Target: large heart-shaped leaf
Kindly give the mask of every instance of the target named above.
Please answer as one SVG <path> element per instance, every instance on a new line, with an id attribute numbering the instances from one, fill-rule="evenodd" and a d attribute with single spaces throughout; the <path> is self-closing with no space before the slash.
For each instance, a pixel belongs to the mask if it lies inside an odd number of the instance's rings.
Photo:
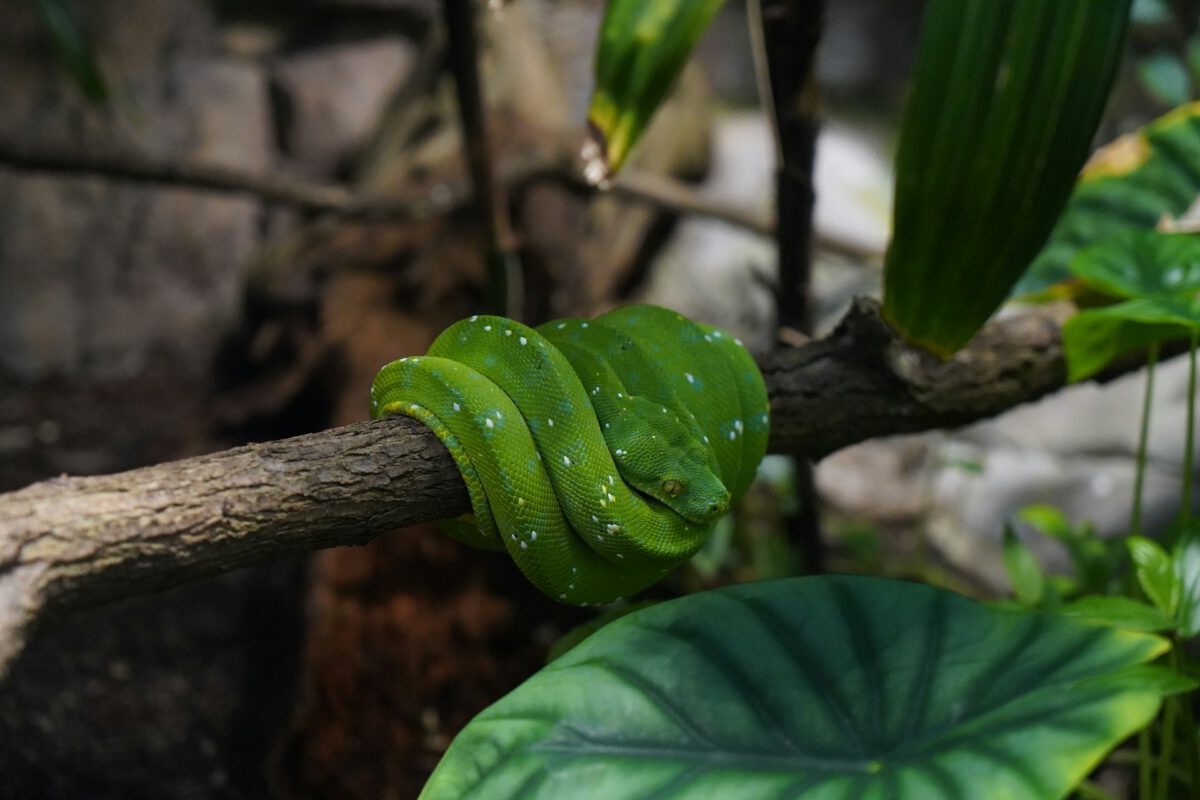
<path id="1" fill-rule="evenodd" d="M 998 610 L 929 586 L 870 578 L 824 576 L 756 583 L 693 595 L 636 612 L 604 627 L 477 717 L 457 737 L 421 795 L 426 800 L 595 799 L 790 798 L 1049 798 L 1062 797 L 1113 746 L 1153 718 L 1164 692 L 1181 690 L 1180 681 L 1145 663 L 1165 651 L 1167 643 L 1154 635 L 1081 623 L 1051 614 Z"/>
<path id="2" fill-rule="evenodd" d="M 1080 249 L 1123 230 L 1134 229 L 1152 230 L 1164 214 L 1181 216 L 1200 194 L 1200 101 L 1172 111 L 1135 133 L 1121 138 L 1099 151 L 1085 168 L 1045 248 L 1041 251 L 1015 289 L 1014 294 L 1036 293 L 1069 276 L 1068 265 Z"/>

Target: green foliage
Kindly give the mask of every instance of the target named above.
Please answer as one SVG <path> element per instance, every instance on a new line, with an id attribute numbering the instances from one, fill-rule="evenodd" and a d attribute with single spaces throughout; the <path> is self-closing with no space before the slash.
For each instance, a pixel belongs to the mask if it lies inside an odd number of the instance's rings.
<path id="1" fill-rule="evenodd" d="M 1003 301 L 1046 240 L 1087 155 L 1121 53 L 1129 7 L 1129 0 L 1010 0 L 934 0 L 927 6 L 913 92 L 906 109 L 897 161 L 894 236 L 886 262 L 884 304 L 886 316 L 911 339 L 945 355 L 963 346 Z"/>
<path id="2" fill-rule="evenodd" d="M 1113 297 L 1130 299 L 1114 305 L 1081 311 L 1068 320 L 1062 333 L 1070 380 L 1080 380 L 1095 374 L 1118 356 L 1166 340 L 1187 337 L 1192 330 L 1200 330 L 1200 302 L 1193 296 L 1200 288 L 1200 239 L 1190 235 L 1166 234 L 1135 229 L 1121 232 L 1083 250 L 1071 261 L 1070 268 L 1086 285 Z"/>
<path id="3" fill-rule="evenodd" d="M 457 798 L 673 798 L 848 797 L 961 798 L 985 784 L 991 797 L 1061 798 L 1111 747 L 1150 720 L 1164 694 L 1188 689 L 1193 684 L 1145 663 L 1166 651 L 1166 641 L 1147 634 L 1083 624 L 1057 616 L 996 610 L 933 587 L 870 578 L 824 577 L 763 582 L 696 594 L 627 615 L 594 634 L 473 720 L 454 742 L 421 796 L 426 800 Z"/>
<path id="4" fill-rule="evenodd" d="M 1071 276 L 1069 265 L 1082 249 L 1124 231 L 1133 230 L 1153 230 L 1163 215 L 1181 216 L 1200 194 L 1200 102 L 1170 112 L 1137 132 L 1118 140 L 1098 153 L 1084 170 L 1044 249 L 1038 254 L 1015 290 L 1015 294 L 1035 294 Z"/>
<path id="5" fill-rule="evenodd" d="M 595 138 L 597 171 L 588 173 L 591 178 L 605 178 L 619 169 L 681 71 L 694 46 L 722 4 L 723 0 L 610 0 L 602 25 L 594 64 L 595 86 L 587 118 Z"/>
<path id="6" fill-rule="evenodd" d="M 1035 607 L 1042 599 L 1045 591 L 1045 579 L 1037 560 L 1030 549 L 1019 539 L 1011 526 L 1006 526 L 1003 534 L 1002 553 L 1003 562 L 1013 587 L 1014 593 L 1019 603 Z"/>

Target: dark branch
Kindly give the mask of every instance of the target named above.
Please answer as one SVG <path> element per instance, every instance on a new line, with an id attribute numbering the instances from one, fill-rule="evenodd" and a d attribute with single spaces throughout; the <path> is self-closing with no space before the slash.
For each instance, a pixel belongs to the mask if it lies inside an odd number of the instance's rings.
<path id="1" fill-rule="evenodd" d="M 47 615 L 90 606 L 305 551 L 363 542 L 396 527 L 458 515 L 470 509 L 453 460 L 429 430 L 405 417 L 365 423 L 107 476 L 52 479 L 0 497 L 0 668 L 18 652 L 31 625 Z M 860 300 L 830 337 L 795 347 L 781 347 L 760 359 L 772 402 L 771 450 L 818 459 L 842 447 L 877 436 L 959 426 L 1041 397 L 1061 387 L 1065 378 L 1059 326 L 1048 314 L 1032 314 L 992 323 L 956 358 L 944 363 L 903 344 L 878 317 L 876 303 Z"/>

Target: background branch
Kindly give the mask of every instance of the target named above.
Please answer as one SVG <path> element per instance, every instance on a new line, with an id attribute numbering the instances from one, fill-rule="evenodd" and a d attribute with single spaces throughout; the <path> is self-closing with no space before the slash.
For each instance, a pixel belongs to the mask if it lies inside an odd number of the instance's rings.
<path id="1" fill-rule="evenodd" d="M 406 417 L 345 427 L 106 476 L 55 478 L 0 496 L 0 673 L 19 651 L 32 625 L 46 617 L 314 549 L 361 543 L 396 527 L 454 516 L 470 509 L 454 463 L 430 431 Z M 842 447 L 877 436 L 956 426 L 991 416 L 1060 388 L 1066 380 L 1058 321 L 1044 312 L 994 322 L 950 362 L 941 362 L 901 342 L 879 318 L 874 301 L 859 300 L 831 336 L 796 347 L 782 347 L 759 359 L 769 389 L 773 417 L 770 450 L 818 459 Z"/>

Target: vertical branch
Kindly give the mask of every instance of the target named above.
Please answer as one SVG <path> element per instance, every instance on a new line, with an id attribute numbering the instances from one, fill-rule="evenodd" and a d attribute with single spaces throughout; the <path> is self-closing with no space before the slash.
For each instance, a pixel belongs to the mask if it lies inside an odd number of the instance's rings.
<path id="1" fill-rule="evenodd" d="M 750 21 L 760 29 L 753 32 L 753 39 L 762 49 L 757 61 L 765 63 L 770 93 L 762 98 L 773 124 L 778 159 L 776 166 L 776 236 L 778 256 L 777 324 L 811 335 L 813 326 L 811 288 L 812 223 L 815 198 L 813 183 L 816 141 L 819 128 L 819 104 L 814 65 L 825 14 L 825 0 L 758 0 L 759 19 Z M 812 464 L 806 460 L 797 460 L 797 486 L 799 510 L 789 521 L 789 538 L 803 554 L 806 572 L 822 572 L 825 566 Z"/>
<path id="2" fill-rule="evenodd" d="M 816 141 L 819 128 L 819 104 L 814 67 L 816 50 L 824 20 L 825 0 L 760 0 L 762 35 L 770 87 L 770 101 L 779 156 L 776 173 L 777 237 L 779 252 L 779 292 L 777 300 L 778 324 L 811 334 L 812 314 L 810 291 L 812 220 L 815 198 L 813 174 Z"/>
<path id="3" fill-rule="evenodd" d="M 514 317 L 520 317 L 521 279 L 514 238 L 507 215 L 507 203 L 503 188 L 495 178 L 487 129 L 479 68 L 479 49 L 473 9 L 471 0 L 442 0 L 448 35 L 448 57 L 454 77 L 464 151 L 471 180 L 476 204 L 485 236 L 489 310 Z"/>

